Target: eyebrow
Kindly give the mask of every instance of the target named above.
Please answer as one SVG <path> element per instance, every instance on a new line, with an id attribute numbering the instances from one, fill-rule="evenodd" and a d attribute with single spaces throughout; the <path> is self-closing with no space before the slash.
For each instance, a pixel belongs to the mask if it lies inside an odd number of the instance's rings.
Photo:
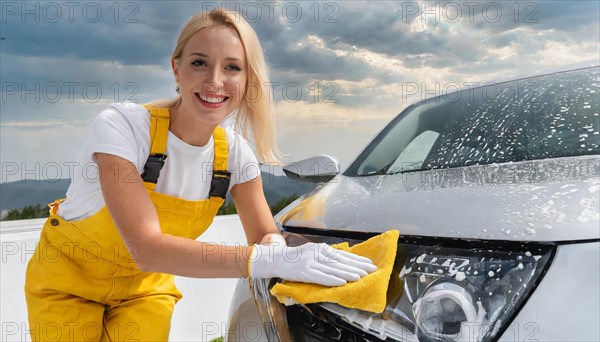
<path id="1" fill-rule="evenodd" d="M 208 58 L 208 55 L 205 54 L 200 52 L 193 52 L 189 55 L 193 56 L 194 55 L 205 58 Z M 233 57 L 228 57 L 224 59 L 226 60 L 233 61 L 241 62 L 243 61 L 239 58 Z"/>

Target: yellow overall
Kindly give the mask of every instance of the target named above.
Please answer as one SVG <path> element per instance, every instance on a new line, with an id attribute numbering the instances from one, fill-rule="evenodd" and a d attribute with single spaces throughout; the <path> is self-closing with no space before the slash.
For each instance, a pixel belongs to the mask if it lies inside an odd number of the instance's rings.
<path id="1" fill-rule="evenodd" d="M 94 215 L 77 221 L 68 221 L 56 215 L 58 207 L 64 198 L 49 204 L 50 216 L 43 226 L 39 242 L 27 268 L 25 288 L 32 341 L 168 341 L 171 317 L 175 304 L 183 297 L 175 286 L 173 274 L 141 272 L 128 251 L 105 206 Z M 219 208 L 223 204 L 229 181 L 227 166 L 228 147 L 224 129 L 219 127 L 214 132 L 214 156 L 213 177 L 209 199 L 192 201 L 154 192 L 160 170 L 165 159 L 170 114 L 168 109 L 145 106 L 150 112 L 151 123 L 150 136 L 151 152 L 142 175 L 148 193 L 156 208 L 163 233 L 194 239 L 201 235 L 210 225 Z"/>

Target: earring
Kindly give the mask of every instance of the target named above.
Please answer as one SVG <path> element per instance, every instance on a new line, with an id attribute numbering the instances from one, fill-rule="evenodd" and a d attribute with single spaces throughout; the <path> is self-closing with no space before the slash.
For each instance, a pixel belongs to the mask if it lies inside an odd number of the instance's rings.
<path id="1" fill-rule="evenodd" d="M 175 90 L 179 95 L 180 92 L 180 88 L 178 84 L 177 83 Z"/>

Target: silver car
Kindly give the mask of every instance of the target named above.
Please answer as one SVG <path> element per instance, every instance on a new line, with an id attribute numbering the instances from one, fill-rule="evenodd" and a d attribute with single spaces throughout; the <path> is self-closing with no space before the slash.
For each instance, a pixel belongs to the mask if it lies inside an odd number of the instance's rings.
<path id="1" fill-rule="evenodd" d="M 600 68 L 592 67 L 550 74 L 467 89 L 421 101 L 405 109 L 381 131 L 347 169 L 338 174 L 336 161 L 327 157 L 317 157 L 290 165 L 286 170 L 290 177 L 321 182 L 315 190 L 295 201 L 275 217 L 291 246 L 310 241 L 332 243 L 344 242 L 358 243 L 387 230 L 395 229 L 400 232 L 398 250 L 387 294 L 387 307 L 382 314 L 374 314 L 329 303 L 283 306 L 268 292 L 277 279 L 240 280 L 231 306 L 226 339 L 234 341 L 600 341 L 600 105 Z"/>

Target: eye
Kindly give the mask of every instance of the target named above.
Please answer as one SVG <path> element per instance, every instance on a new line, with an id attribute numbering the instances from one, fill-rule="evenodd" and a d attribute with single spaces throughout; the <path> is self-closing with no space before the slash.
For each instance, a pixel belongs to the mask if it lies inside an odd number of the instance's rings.
<path id="1" fill-rule="evenodd" d="M 234 71 L 240 71 L 242 70 L 239 66 L 235 65 L 230 65 L 226 67 L 227 70 Z"/>
<path id="2" fill-rule="evenodd" d="M 207 63 L 203 60 L 197 59 L 198 60 L 194 60 L 191 64 L 194 66 L 205 66 L 206 64 Z"/>

